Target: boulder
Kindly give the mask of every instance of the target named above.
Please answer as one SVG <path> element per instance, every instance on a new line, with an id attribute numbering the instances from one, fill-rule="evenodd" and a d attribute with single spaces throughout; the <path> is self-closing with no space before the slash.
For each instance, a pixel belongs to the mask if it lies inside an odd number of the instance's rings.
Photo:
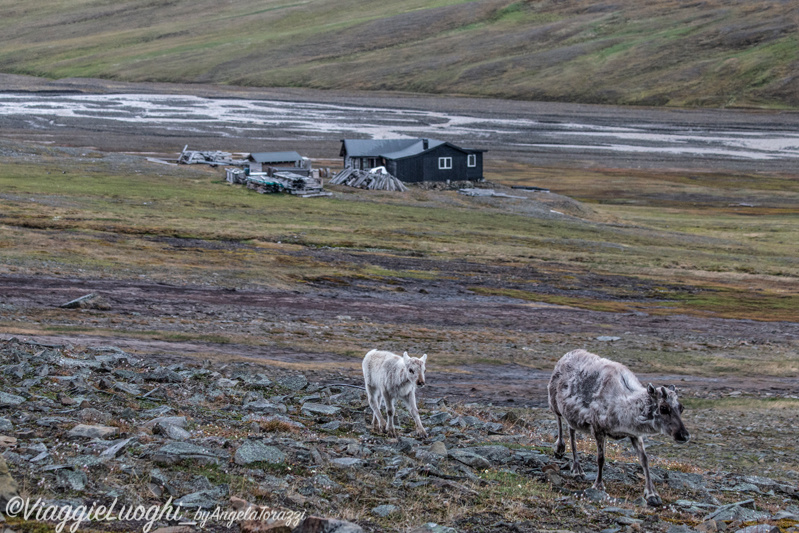
<path id="1" fill-rule="evenodd" d="M 18 496 L 18 486 L 16 482 L 10 474 L 5 458 L 0 454 L 0 509 L 5 510 L 8 501 Z"/>
<path id="2" fill-rule="evenodd" d="M 361 459 L 353 457 L 343 457 L 331 459 L 330 463 L 334 466 L 345 469 L 359 467 L 363 462 Z"/>
<path id="3" fill-rule="evenodd" d="M 491 467 L 491 463 L 481 455 L 469 450 L 461 449 L 456 449 L 449 452 L 449 457 L 470 467 L 482 470 L 483 469 L 487 469 Z"/>
<path id="4" fill-rule="evenodd" d="M 24 397 L 0 391 L 0 407 L 10 407 L 17 406 L 25 402 L 26 400 Z"/>
<path id="5" fill-rule="evenodd" d="M 308 402 L 302 405 L 302 410 L 307 413 L 312 414 L 319 414 L 331 416 L 337 415 L 341 410 L 339 407 L 320 404 Z"/>
<path id="6" fill-rule="evenodd" d="M 184 442 L 175 441 L 167 444 L 152 453 L 152 459 L 156 464 L 165 465 L 171 465 L 184 463 L 215 464 L 219 464 L 225 459 L 227 459 L 227 454 L 223 452 L 208 449 L 195 444 Z"/>
<path id="7" fill-rule="evenodd" d="M 276 447 L 267 445 L 260 441 L 256 440 L 247 440 L 236 451 L 234 457 L 235 464 L 244 465 L 261 462 L 272 464 L 284 464 L 287 458 L 286 454 Z"/>
<path id="8" fill-rule="evenodd" d="M 70 430 L 67 434 L 68 437 L 75 438 L 94 438 L 103 439 L 107 437 L 116 435 L 119 429 L 115 427 L 96 425 L 91 425 L 79 424 Z"/>
<path id="9" fill-rule="evenodd" d="M 386 517 L 390 515 L 399 511 L 399 509 L 397 506 L 389 504 L 383 504 L 371 509 L 371 513 L 377 516 L 382 517 Z"/>
<path id="10" fill-rule="evenodd" d="M 299 391 L 303 389 L 308 386 L 308 381 L 306 377 L 301 374 L 295 375 L 285 376 L 277 380 L 278 385 L 292 391 Z"/>
<path id="11" fill-rule="evenodd" d="M 85 489 L 88 482 L 88 477 L 82 470 L 62 469 L 58 471 L 56 478 L 59 486 L 67 490 L 74 491 L 82 491 Z"/>

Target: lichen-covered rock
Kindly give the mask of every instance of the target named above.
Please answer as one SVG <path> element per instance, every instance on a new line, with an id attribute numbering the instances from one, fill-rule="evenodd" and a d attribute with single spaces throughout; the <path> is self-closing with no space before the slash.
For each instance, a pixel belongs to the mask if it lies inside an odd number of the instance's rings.
<path id="1" fill-rule="evenodd" d="M 77 438 L 105 439 L 105 438 L 116 435 L 118 432 L 118 428 L 114 427 L 98 425 L 93 425 L 79 424 L 71 429 L 67 434 L 68 437 Z"/>
<path id="2" fill-rule="evenodd" d="M 6 392 L 0 391 L 0 407 L 9 407 L 18 406 L 27 401 L 24 397 Z"/>
<path id="3" fill-rule="evenodd" d="M 390 504 L 384 504 L 373 508 L 371 511 L 374 515 L 381 517 L 386 517 L 390 515 L 399 511 L 399 509 L 397 506 Z"/>
<path id="4" fill-rule="evenodd" d="M 245 465 L 261 462 L 272 464 L 281 464 L 286 463 L 287 455 L 277 447 L 267 445 L 260 441 L 256 440 L 246 440 L 236 451 L 234 457 L 236 464 Z"/>
<path id="5" fill-rule="evenodd" d="M 220 451 L 207 449 L 207 448 L 188 442 L 171 442 L 157 449 L 152 455 L 152 461 L 157 464 L 162 465 L 172 465 L 185 463 L 210 464 L 219 464 L 230 455 Z"/>
<path id="6" fill-rule="evenodd" d="M 461 449 L 449 450 L 449 457 L 466 465 L 478 469 L 487 469 L 491 467 L 491 463 L 481 455 L 469 450 Z"/>
<path id="7" fill-rule="evenodd" d="M 306 377 L 300 373 L 296 375 L 291 375 L 279 378 L 277 382 L 280 386 L 295 392 L 303 389 L 307 387 L 309 383 Z"/>

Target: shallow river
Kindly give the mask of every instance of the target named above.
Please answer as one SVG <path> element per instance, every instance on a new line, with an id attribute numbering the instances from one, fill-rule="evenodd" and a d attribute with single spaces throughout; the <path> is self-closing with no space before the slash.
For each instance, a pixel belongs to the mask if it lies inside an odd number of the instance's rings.
<path id="1" fill-rule="evenodd" d="M 626 161 L 625 166 L 677 166 L 691 160 L 691 166 L 732 167 L 747 170 L 789 169 L 799 162 L 799 135 L 793 114 L 788 122 L 759 118 L 748 123 L 746 114 L 734 115 L 743 119 L 730 120 L 726 114 L 709 126 L 700 116 L 690 112 L 614 113 L 603 107 L 601 112 L 558 114 L 532 110 L 522 113 L 481 109 L 453 111 L 308 102 L 148 94 L 72 94 L 0 93 L 0 121 L 3 128 L 42 135 L 92 131 L 98 136 L 130 129 L 142 135 L 171 139 L 217 139 L 192 149 L 239 151 L 253 151 L 252 142 L 261 142 L 264 151 L 271 151 L 270 143 L 336 141 L 343 138 L 431 137 L 470 147 L 547 161 L 579 159 L 602 165 L 604 160 Z"/>

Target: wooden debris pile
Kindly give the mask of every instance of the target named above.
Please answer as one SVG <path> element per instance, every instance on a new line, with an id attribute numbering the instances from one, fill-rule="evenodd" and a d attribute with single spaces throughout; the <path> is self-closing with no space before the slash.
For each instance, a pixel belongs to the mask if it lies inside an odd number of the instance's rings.
<path id="1" fill-rule="evenodd" d="M 225 165 L 244 165 L 247 160 L 234 160 L 232 154 L 228 152 L 216 151 L 200 151 L 188 150 L 188 145 L 186 145 L 178 158 L 178 164 L 207 164 L 212 166 Z"/>
<path id="2" fill-rule="evenodd" d="M 305 176 L 291 172 L 277 172 L 270 176 L 265 173 L 252 173 L 244 178 L 247 187 L 260 193 L 277 193 L 284 192 L 303 197 L 331 196 L 333 194 L 323 190 L 323 186 L 321 180 L 310 176 Z M 237 173 L 230 173 L 235 175 L 237 180 L 241 176 Z"/>
<path id="3" fill-rule="evenodd" d="M 379 167 L 370 171 L 361 170 L 352 168 L 345 168 L 329 181 L 332 184 L 341 184 L 357 188 L 376 190 L 397 191 L 403 192 L 409 190 L 402 181 L 385 171 L 384 167 Z"/>

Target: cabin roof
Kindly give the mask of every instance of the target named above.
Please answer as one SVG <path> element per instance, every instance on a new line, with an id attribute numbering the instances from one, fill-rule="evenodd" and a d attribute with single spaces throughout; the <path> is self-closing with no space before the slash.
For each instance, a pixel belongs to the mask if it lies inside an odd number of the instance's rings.
<path id="1" fill-rule="evenodd" d="M 381 157 L 394 160 L 417 155 L 443 145 L 447 145 L 464 152 L 469 153 L 481 152 L 485 150 L 464 149 L 447 142 L 430 138 L 426 139 L 416 139 L 343 139 L 341 155 L 347 155 L 351 157 Z M 425 149 L 425 140 L 428 144 Z"/>
<path id="2" fill-rule="evenodd" d="M 273 163 L 294 162 L 302 160 L 302 156 L 295 151 L 286 151 L 282 152 L 263 152 L 251 153 L 248 158 L 258 163 Z"/>
<path id="3" fill-rule="evenodd" d="M 405 157 L 416 155 L 444 144 L 444 142 L 432 139 L 428 139 L 428 146 L 426 150 L 424 147 L 424 142 L 421 138 L 412 144 L 403 149 L 390 153 L 380 154 L 388 159 L 399 159 Z"/>
<path id="4" fill-rule="evenodd" d="M 423 139 L 343 139 L 343 152 L 352 157 L 375 157 L 380 156 L 396 158 L 396 154 L 404 154 L 400 157 L 416 154 L 423 151 Z M 434 147 L 444 143 L 440 141 L 434 139 L 428 139 L 428 147 Z"/>

